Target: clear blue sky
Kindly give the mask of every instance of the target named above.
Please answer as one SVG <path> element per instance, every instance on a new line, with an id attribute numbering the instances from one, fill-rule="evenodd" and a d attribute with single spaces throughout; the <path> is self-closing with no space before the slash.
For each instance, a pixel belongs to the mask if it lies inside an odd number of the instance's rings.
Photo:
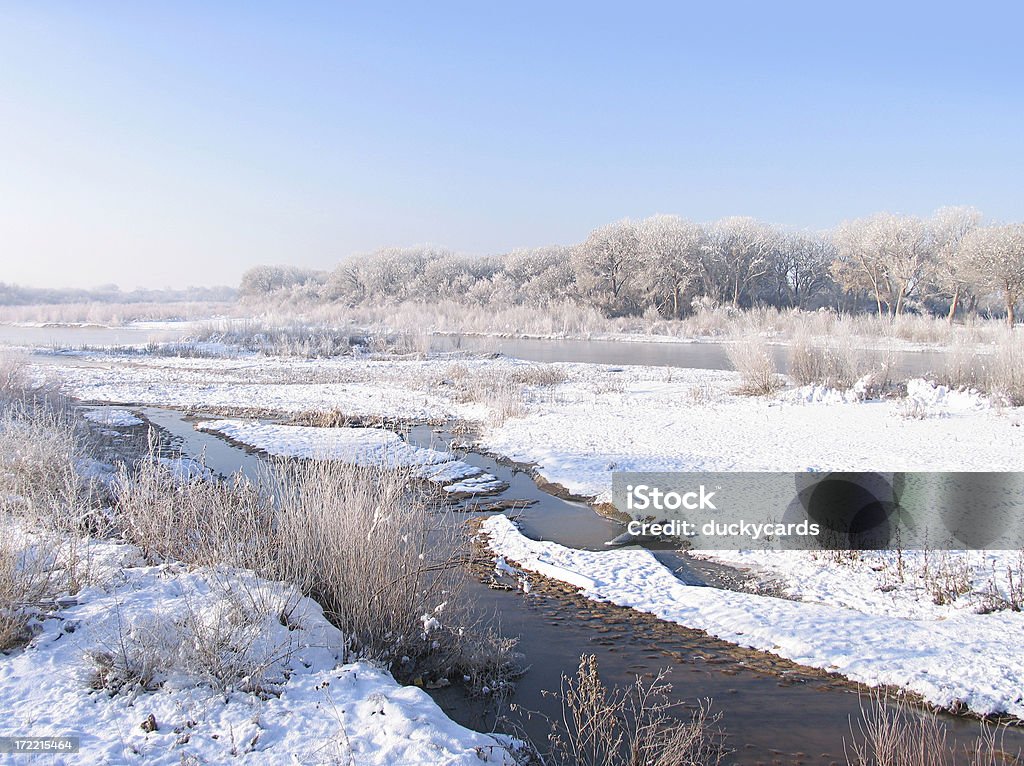
<path id="1" fill-rule="evenodd" d="M 285 262 L 327 268 L 346 255 L 386 245 L 436 244 L 475 254 L 581 240 L 592 227 L 621 218 L 671 212 L 700 221 L 742 213 L 789 226 L 820 228 L 881 209 L 924 215 L 943 204 L 972 204 L 994 219 L 1024 219 L 1024 3 L 711 2 L 703 3 L 387 3 L 0 2 L 0 281 L 59 286 L 116 282 L 125 287 L 234 282 L 250 264 Z"/>

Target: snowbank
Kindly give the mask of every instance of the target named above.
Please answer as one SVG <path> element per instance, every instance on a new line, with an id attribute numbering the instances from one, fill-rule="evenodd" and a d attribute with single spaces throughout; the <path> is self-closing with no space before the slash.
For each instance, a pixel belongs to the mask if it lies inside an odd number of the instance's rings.
<path id="1" fill-rule="evenodd" d="M 647 550 L 631 549 L 603 552 L 574 550 L 549 542 L 529 540 L 505 516 L 487 518 L 482 527 L 495 554 L 519 563 L 525 569 L 577 585 L 590 598 L 633 608 L 742 646 L 772 653 L 803 665 L 828 670 L 869 685 L 893 685 L 913 691 L 932 704 L 952 709 L 961 705 L 978 714 L 1006 713 L 1024 718 L 1024 647 L 1014 638 L 1024 630 L 1024 614 L 1009 612 L 986 614 L 957 614 L 938 620 L 912 620 L 893 615 L 882 616 L 834 606 L 800 602 L 698 586 L 687 586 L 675 577 Z"/>
<path id="2" fill-rule="evenodd" d="M 272 455 L 333 460 L 364 466 L 372 465 L 412 469 L 414 475 L 440 485 L 447 491 L 487 492 L 501 487 L 500 481 L 476 467 L 453 458 L 451 454 L 408 444 L 392 431 L 375 428 L 330 428 L 269 424 L 240 420 L 216 420 L 197 423 L 196 429 L 219 434 Z"/>
<path id="3" fill-rule="evenodd" d="M 51 757 L 50 763 L 85 764 L 136 762 L 175 765 L 186 762 L 267 764 L 328 762 L 391 765 L 512 764 L 512 760 L 494 739 L 452 723 L 421 688 L 399 686 L 388 673 L 365 662 L 344 663 L 345 637 L 325 619 L 320 606 L 286 587 L 238 570 L 140 566 L 127 555 L 130 546 L 93 543 L 99 559 L 120 557 L 119 566 L 107 566 L 105 582 L 79 592 L 75 604 L 52 614 L 28 647 L 0 660 L 0 735 L 80 735 L 80 754 Z"/>
<path id="4" fill-rule="evenodd" d="M 86 419 L 98 424 L 110 427 L 119 428 L 131 427 L 143 424 L 144 421 L 129 410 L 118 408 L 96 408 L 83 411 L 83 415 Z"/>

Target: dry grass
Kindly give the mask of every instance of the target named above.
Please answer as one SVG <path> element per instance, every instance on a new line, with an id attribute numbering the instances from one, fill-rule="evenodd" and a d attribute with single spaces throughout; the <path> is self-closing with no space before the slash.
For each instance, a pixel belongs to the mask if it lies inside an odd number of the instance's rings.
<path id="1" fill-rule="evenodd" d="M 175 611 L 155 611 L 130 620 L 116 607 L 115 628 L 99 647 L 89 652 L 87 659 L 92 663 L 91 688 L 113 694 L 156 690 L 173 675 L 186 674 L 192 683 L 200 683 L 223 691 L 236 690 L 261 694 L 274 694 L 286 680 L 281 666 L 297 648 L 290 630 L 267 631 L 267 622 L 284 625 L 298 601 L 298 593 L 291 599 L 253 599 L 249 592 L 234 590 L 222 583 L 213 582 L 213 597 L 207 596 L 201 604 L 186 596 L 175 602 Z"/>
<path id="2" fill-rule="evenodd" d="M 459 566 L 468 556 L 464 534 L 414 483 L 405 471 L 376 467 L 343 466 L 327 461 L 279 462 L 273 467 L 272 490 L 278 505 L 275 569 L 279 578 L 296 583 L 323 606 L 326 614 L 355 640 L 363 652 L 382 659 L 416 655 L 416 645 L 431 643 L 432 621 L 442 625 L 447 619 L 446 608 L 457 611 L 461 581 Z"/>
<path id="3" fill-rule="evenodd" d="M 887 383 L 891 366 L 890 355 L 880 350 L 859 348 L 853 336 L 846 332 L 840 332 L 830 336 L 815 338 L 802 334 L 794 337 L 789 346 L 789 375 L 798 385 L 819 385 L 839 389 L 848 389 L 868 375 L 881 383 Z"/>
<path id="4" fill-rule="evenodd" d="M 108 303 L 95 301 L 72 303 L 0 306 L 0 322 L 23 322 L 65 324 L 84 324 L 121 325 L 136 321 L 185 320 L 203 319 L 223 314 L 233 309 L 233 304 L 224 302 L 188 301 L 158 302 Z"/>
<path id="5" fill-rule="evenodd" d="M 528 403 L 536 389 L 549 389 L 564 382 L 567 376 L 561 368 L 551 365 L 525 365 L 478 368 L 459 363 L 452 363 L 445 371 L 440 383 L 454 388 L 456 398 L 463 402 L 476 402 L 485 405 L 489 411 L 488 421 L 492 425 L 499 425 L 512 418 L 525 416 L 529 410 Z"/>
<path id="6" fill-rule="evenodd" d="M 938 382 L 955 389 L 972 389 L 992 395 L 1003 404 L 1011 406 L 1024 406 L 1024 334 L 1017 331 L 1005 331 L 984 349 L 963 342 L 952 345 L 944 368 L 937 376 Z"/>
<path id="7" fill-rule="evenodd" d="M 271 546 L 274 534 L 274 512 L 272 499 L 259 488 L 239 475 L 227 483 L 207 481 L 200 477 L 184 480 L 159 459 L 155 444 L 151 443 L 150 452 L 132 468 L 122 464 L 115 485 L 117 522 L 126 537 L 138 545 L 151 562 L 181 561 L 200 566 L 223 564 L 266 572 L 272 560 Z"/>
<path id="8" fill-rule="evenodd" d="M 727 353 L 731 363 L 740 376 L 740 385 L 737 393 L 752 396 L 762 396 L 769 395 L 779 390 L 783 384 L 782 378 L 778 375 L 775 363 L 764 340 L 755 336 L 741 339 L 727 347 Z"/>
<path id="9" fill-rule="evenodd" d="M 824 338 L 843 333 L 862 340 L 896 340 L 909 343 L 948 346 L 956 343 L 985 344 L 994 342 L 1005 330 L 1004 322 L 973 317 L 961 324 L 950 325 L 941 317 L 905 314 L 895 318 L 879 317 L 872 314 L 848 315 L 831 310 L 805 311 L 760 307 L 742 310 L 698 301 L 693 314 L 681 319 L 663 319 L 650 312 L 643 316 L 607 317 L 595 308 L 570 301 L 556 301 L 541 305 L 481 305 L 444 299 L 429 303 L 407 302 L 389 305 L 348 307 L 340 304 L 283 305 L 273 302 L 247 304 L 247 309 L 260 311 L 269 324 L 301 321 L 316 326 L 355 326 L 390 332 L 427 332 L 587 338 L 596 335 L 656 335 L 681 338 L 727 338 L 746 333 L 752 329 L 775 340 L 787 340 L 801 335 Z"/>
<path id="10" fill-rule="evenodd" d="M 77 537 L 95 498 L 95 487 L 79 475 L 78 461 L 86 455 L 88 429 L 74 415 L 66 400 L 50 388 L 34 385 L 27 374 L 24 356 L 0 354 L 0 652 L 28 638 L 33 619 L 51 606 L 60 595 L 77 592 L 88 575 L 88 562 Z"/>
<path id="11" fill-rule="evenodd" d="M 1016 762 L 1020 755 L 1004 752 L 1000 738 L 993 728 L 981 726 L 977 739 L 968 743 L 959 743 L 948 736 L 946 727 L 939 717 L 928 712 L 911 710 L 903 697 L 887 702 L 883 692 L 870 692 L 861 705 L 861 720 L 855 725 L 851 723 L 851 741 L 847 747 L 847 763 L 851 766 L 943 766 L 953 763 L 963 766 L 1001 766 Z"/>
<path id="12" fill-rule="evenodd" d="M 430 681 L 468 676 L 472 685 L 498 687 L 513 674 L 514 642 L 504 641 L 470 620 L 462 566 L 470 557 L 466 534 L 452 512 L 441 507 L 407 471 L 382 467 L 358 467 L 330 461 L 275 461 L 258 483 L 239 476 L 228 482 L 213 482 L 199 478 L 183 482 L 155 457 L 155 451 L 132 470 L 123 469 L 118 480 L 118 521 L 125 533 L 153 562 L 178 561 L 207 566 L 224 565 L 252 570 L 272 580 L 292 583 L 322 605 L 328 618 L 347 635 L 352 653 L 386 662 L 400 679 Z"/>
<path id="13" fill-rule="evenodd" d="M 269 321 L 261 319 L 227 320 L 207 323 L 191 334 L 190 341 L 221 343 L 245 351 L 272 356 L 294 356 L 308 358 L 320 358 L 351 354 L 354 348 L 365 341 L 362 335 L 350 326 L 337 327 L 323 324 L 310 324 L 294 318 L 281 318 Z"/>
<path id="14" fill-rule="evenodd" d="M 642 764 L 653 766 L 701 766 L 721 763 L 725 753 L 722 742 L 723 736 L 718 726 L 719 716 L 711 714 L 709 702 L 702 703 L 686 716 L 683 711 L 683 704 L 670 701 L 671 685 L 666 682 L 664 671 L 646 684 L 638 678 L 635 684 L 625 689 L 609 689 L 600 679 L 596 656 L 582 655 L 576 676 L 562 676 L 560 690 L 557 694 L 562 706 L 562 718 L 553 722 L 549 739 L 551 762 L 560 766 L 631 766 Z"/>

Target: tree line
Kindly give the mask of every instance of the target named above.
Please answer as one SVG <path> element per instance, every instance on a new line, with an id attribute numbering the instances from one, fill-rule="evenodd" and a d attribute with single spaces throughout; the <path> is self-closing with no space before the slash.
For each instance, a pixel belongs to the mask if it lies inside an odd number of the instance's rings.
<path id="1" fill-rule="evenodd" d="M 232 302 L 238 297 L 236 289 L 228 286 L 173 288 L 139 288 L 126 291 L 112 284 L 89 289 L 71 288 L 44 288 L 28 287 L 10 283 L 0 282 L 0 306 L 28 306 L 96 303 L 107 304 L 198 302 Z"/>
<path id="2" fill-rule="evenodd" d="M 870 312 L 894 318 L 906 313 L 944 314 L 951 322 L 957 314 L 980 312 L 1004 316 L 1011 325 L 1024 294 L 1024 223 L 983 225 L 981 213 L 970 207 L 947 207 L 927 217 L 881 213 L 845 222 L 829 232 L 791 231 L 747 217 L 732 217 L 709 223 L 696 223 L 671 215 L 659 215 L 636 221 L 627 219 L 599 227 L 578 245 L 519 249 L 500 256 L 470 257 L 437 247 L 387 248 L 343 261 L 329 273 L 290 266 L 260 266 L 245 272 L 238 291 L 243 298 L 339 302 L 350 306 L 447 299 L 482 305 L 499 304 L 545 305 L 570 301 L 595 307 L 609 316 L 647 315 L 678 319 L 703 306 L 770 306 L 811 310 L 830 307 L 842 312 Z"/>

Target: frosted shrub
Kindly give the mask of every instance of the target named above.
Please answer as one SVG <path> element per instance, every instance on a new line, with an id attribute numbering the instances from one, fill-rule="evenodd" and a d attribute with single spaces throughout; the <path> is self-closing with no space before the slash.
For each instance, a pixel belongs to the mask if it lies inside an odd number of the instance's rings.
<path id="1" fill-rule="evenodd" d="M 734 368 L 740 375 L 741 382 L 739 392 L 746 395 L 755 396 L 769 395 L 782 387 L 782 381 L 776 370 L 775 364 L 764 340 L 757 337 L 750 337 L 738 341 L 727 348 L 728 357 Z"/>

